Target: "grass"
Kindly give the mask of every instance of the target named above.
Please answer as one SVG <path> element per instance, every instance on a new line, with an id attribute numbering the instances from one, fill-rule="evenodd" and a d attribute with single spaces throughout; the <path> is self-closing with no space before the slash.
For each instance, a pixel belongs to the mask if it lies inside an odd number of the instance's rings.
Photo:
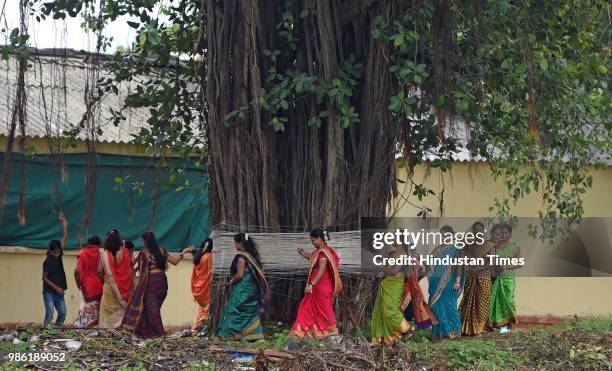
<path id="1" fill-rule="evenodd" d="M 462 370 L 467 369 L 541 369 L 546 370 L 583 369 L 612 370 L 612 346 L 612 315 L 581 320 L 572 321 L 552 326 L 535 326 L 527 328 L 518 328 L 511 333 L 503 336 L 496 333 L 488 333 L 482 338 L 464 338 L 456 340 L 433 342 L 429 339 L 429 331 L 417 330 L 410 339 L 401 340 L 399 344 L 404 351 L 383 352 L 383 358 L 374 361 L 383 362 L 392 369 L 405 360 L 417 368 Z M 134 346 L 125 340 L 88 338 L 79 354 L 88 357 L 92 368 L 98 367 L 96 355 L 102 349 L 109 351 L 129 350 L 125 365 L 118 368 L 123 371 L 132 370 L 139 371 L 149 368 L 148 364 L 139 363 L 144 352 L 151 357 L 157 354 L 175 354 L 179 357 L 186 356 L 189 363 L 184 363 L 182 367 L 192 370 L 212 371 L 228 369 L 229 356 L 219 354 L 213 358 L 204 354 L 194 359 L 187 353 L 178 351 L 194 346 L 193 339 L 160 340 L 150 343 L 146 350 L 139 348 L 128 350 Z M 228 342 L 224 344 L 236 348 L 264 348 L 282 350 L 289 336 L 289 329 L 281 326 L 267 328 L 266 341 L 254 342 Z M 23 328 L 17 334 L 21 344 L 7 342 L 0 343 L 0 353 L 26 351 L 33 345 L 39 346 L 43 340 L 32 339 L 35 334 L 40 338 L 53 335 L 53 329 Z M 354 336 L 346 340 L 346 345 L 354 344 L 362 352 L 370 337 L 370 330 L 368 326 L 356 329 Z M 337 351 L 313 339 L 300 341 L 304 349 L 316 352 L 323 349 L 330 353 L 323 358 L 334 357 Z M 4 363 L 0 371 L 24 369 L 18 364 Z M 69 362 L 63 366 L 67 369 L 75 369 L 74 365 Z M 375 349 L 370 346 L 369 354 L 377 354 Z M 205 358 L 209 363 L 201 361 Z"/>
<path id="2" fill-rule="evenodd" d="M 472 339 L 468 341 L 452 341 L 444 343 L 444 347 L 447 354 L 447 367 L 454 369 L 469 369 L 474 368 L 481 369 L 504 369 L 512 366 L 516 364 L 516 357 L 513 353 L 500 349 L 499 343 L 490 340 Z"/>
<path id="3" fill-rule="evenodd" d="M 595 333 L 607 333 L 612 332 L 612 314 L 607 316 L 599 316 L 586 319 L 578 321 L 574 321 L 566 322 L 565 326 L 567 330 L 574 331 L 588 332 Z"/>

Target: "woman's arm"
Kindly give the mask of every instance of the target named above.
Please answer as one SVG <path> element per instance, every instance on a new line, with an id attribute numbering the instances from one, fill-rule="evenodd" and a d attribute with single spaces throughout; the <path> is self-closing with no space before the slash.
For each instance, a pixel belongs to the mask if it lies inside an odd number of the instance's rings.
<path id="1" fill-rule="evenodd" d="M 182 259 L 183 261 L 184 253 L 177 254 L 173 253 L 174 254 L 167 253 L 167 261 L 176 266 Z"/>
<path id="2" fill-rule="evenodd" d="M 327 268 L 327 264 L 328 264 L 327 258 L 321 258 L 318 260 L 319 264 L 319 269 L 314 279 L 309 283 L 307 283 L 305 291 L 306 293 L 310 293 L 315 285 L 317 284 L 323 275 Z"/>
<path id="3" fill-rule="evenodd" d="M 516 246 L 511 257 L 512 258 L 517 258 L 517 259 L 521 257 L 521 253 L 520 248 L 519 246 Z M 507 267 L 506 269 L 518 269 L 523 267 L 524 266 L 520 265 L 516 264 L 518 265 L 512 265 Z"/>
<path id="4" fill-rule="evenodd" d="M 298 248 L 297 250 L 298 254 L 302 256 L 304 258 L 308 260 L 310 260 L 310 253 L 306 252 L 303 248 Z"/>
<path id="5" fill-rule="evenodd" d="M 243 259 L 239 258 L 237 264 L 237 270 L 236 274 L 232 277 L 230 281 L 230 285 L 232 285 L 240 281 L 242 278 L 244 274 L 245 268 L 245 263 Z"/>

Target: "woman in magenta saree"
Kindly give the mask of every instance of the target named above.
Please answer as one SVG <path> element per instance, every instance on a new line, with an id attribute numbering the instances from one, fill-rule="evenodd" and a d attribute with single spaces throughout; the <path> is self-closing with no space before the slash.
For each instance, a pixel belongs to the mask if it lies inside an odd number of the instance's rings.
<path id="1" fill-rule="evenodd" d="M 308 337 L 321 338 L 338 333 L 333 303 L 333 297 L 342 291 L 342 285 L 338 269 L 339 259 L 336 253 L 328 246 L 326 241 L 329 237 L 328 233 L 322 229 L 316 228 L 309 234 L 315 249 L 310 255 L 302 249 L 298 249 L 298 253 L 305 258 L 310 260 L 310 268 L 304 297 L 300 303 L 297 316 L 290 335 L 301 338 Z"/>

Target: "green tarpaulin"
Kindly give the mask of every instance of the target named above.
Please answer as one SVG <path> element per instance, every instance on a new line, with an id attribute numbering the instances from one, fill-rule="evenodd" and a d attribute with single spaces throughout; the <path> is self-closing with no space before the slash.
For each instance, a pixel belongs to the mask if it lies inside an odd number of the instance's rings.
<path id="1" fill-rule="evenodd" d="M 117 228 L 124 239 L 133 241 L 138 248 L 142 247 L 139 236 L 146 230 L 153 214 L 153 195 L 158 194 L 153 230 L 162 246 L 170 251 L 178 251 L 187 246 L 198 243 L 206 238 L 211 231 L 208 206 L 207 176 L 204 169 L 172 159 L 170 165 L 184 170 L 174 178 L 168 168 L 156 168 L 155 161 L 148 158 L 111 155 L 98 155 L 96 167 L 96 190 L 89 235 L 98 234 L 101 239 L 109 228 Z M 61 239 L 61 228 L 58 216 L 60 205 L 69 222 L 69 236 L 68 249 L 77 249 L 77 225 L 83 218 L 87 207 L 86 176 L 87 154 L 62 155 L 65 171 L 63 177 L 53 177 L 55 167 L 50 165 L 57 162 L 57 157 L 39 156 L 26 158 L 25 225 L 20 225 L 18 218 L 20 167 L 21 155 L 14 155 L 12 160 L 8 196 L 0 219 L 0 246 L 20 246 L 36 248 L 47 248 L 50 239 Z M 80 229 L 84 242 L 87 232 L 83 225 Z M 171 176 L 174 183 L 172 187 L 165 187 Z M 143 183 L 142 192 L 132 185 Z M 161 179 L 160 186 L 155 185 L 159 174 Z M 5 158 L 0 152 L 0 162 Z"/>

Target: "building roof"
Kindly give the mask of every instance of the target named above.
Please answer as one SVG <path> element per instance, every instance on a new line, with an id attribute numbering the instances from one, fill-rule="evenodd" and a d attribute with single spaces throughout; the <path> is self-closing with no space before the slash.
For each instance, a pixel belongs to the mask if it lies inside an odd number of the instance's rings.
<path id="1" fill-rule="evenodd" d="M 468 148 L 468 144 L 471 139 L 471 131 L 468 123 L 459 118 L 456 118 L 446 125 L 444 129 L 446 137 L 455 141 L 457 147 L 455 151 L 451 153 L 441 154 L 441 147 L 427 149 L 423 155 L 423 161 L 431 162 L 438 159 L 447 158 L 454 162 L 488 162 L 488 159 L 479 154 L 473 155 Z M 588 151 L 590 156 L 588 162 L 589 165 L 602 164 L 606 164 L 612 167 L 612 158 L 609 149 L 591 146 Z M 606 132 L 603 125 L 597 124 L 590 124 L 583 127 L 585 137 L 598 133 L 598 135 Z M 504 157 L 504 149 L 490 147 L 490 154 L 494 157 Z M 564 162 L 570 162 L 570 156 L 566 154 L 563 159 Z M 401 150 L 396 156 L 398 159 L 403 157 Z"/>
<path id="2" fill-rule="evenodd" d="M 84 99 L 92 66 L 88 61 L 91 54 L 69 50 L 47 49 L 43 50 L 32 50 L 31 55 L 32 59 L 26 73 L 27 101 L 26 136 L 34 138 L 56 137 L 80 122 L 86 110 Z M 138 133 L 142 127 L 146 126 L 150 114 L 147 108 L 129 109 L 123 112 L 127 120 L 116 127 L 111 122 L 110 109 L 118 110 L 123 107 L 123 100 L 133 87 L 123 82 L 119 86 L 119 94 L 106 94 L 101 101 L 97 125 L 102 129 L 97 141 L 112 143 L 130 143 L 133 139 L 132 134 Z M 8 61 L 0 61 L 0 132 L 0 136 L 8 136 L 10 131 L 11 115 L 14 104 L 17 77 L 16 73 L 18 65 L 16 57 L 10 55 Z M 108 71 L 101 68 L 99 72 L 99 78 L 113 77 Z M 78 138 L 85 139 L 85 135 L 81 133 Z"/>

